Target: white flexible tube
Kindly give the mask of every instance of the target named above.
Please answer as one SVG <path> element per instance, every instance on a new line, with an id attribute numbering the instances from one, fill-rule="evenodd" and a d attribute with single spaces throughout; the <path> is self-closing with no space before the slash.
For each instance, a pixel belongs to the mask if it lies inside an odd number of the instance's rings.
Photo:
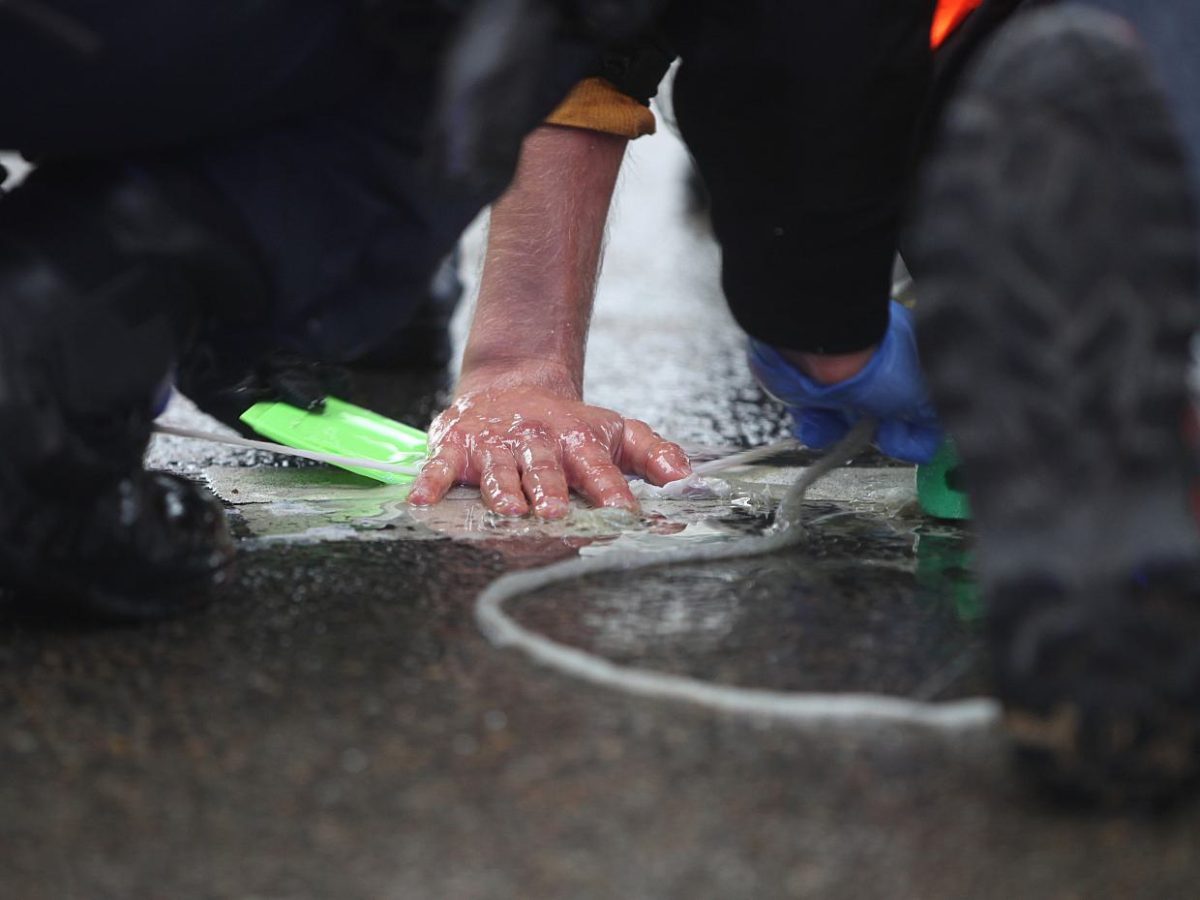
<path id="1" fill-rule="evenodd" d="M 697 563 L 770 554 L 797 544 L 805 535 L 800 513 L 808 488 L 828 472 L 845 464 L 870 441 L 874 423 L 862 422 L 826 456 L 805 471 L 781 501 L 772 531 L 764 536 L 655 553 L 628 552 L 576 558 L 536 569 L 503 575 L 477 596 L 475 618 L 484 635 L 495 645 L 519 649 L 537 663 L 588 682 L 643 697 L 683 702 L 722 712 L 774 719 L 798 726 L 834 723 L 861 725 L 900 724 L 958 732 L 992 727 L 999 717 L 998 705 L 993 700 L 977 699 L 943 703 L 930 703 L 876 694 L 802 694 L 726 686 L 686 677 L 619 665 L 580 649 L 560 644 L 521 626 L 503 610 L 506 601 L 563 582 L 598 573 L 628 572 L 676 564 Z"/>
<path id="2" fill-rule="evenodd" d="M 729 469 L 747 465 L 769 458 L 787 450 L 798 448 L 800 444 L 794 440 L 786 440 L 738 452 L 730 455 L 693 466 L 692 473 L 703 478 Z"/>

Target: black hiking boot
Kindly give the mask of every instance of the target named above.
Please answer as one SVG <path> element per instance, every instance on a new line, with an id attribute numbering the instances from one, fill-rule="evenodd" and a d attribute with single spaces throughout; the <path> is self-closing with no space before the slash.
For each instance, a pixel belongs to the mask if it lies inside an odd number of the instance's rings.
<path id="1" fill-rule="evenodd" d="M 232 575 L 235 550 L 220 503 L 198 485 L 171 474 L 136 471 L 85 503 L 46 503 L 40 500 L 25 506 L 19 523 L 6 514 L 0 562 L 4 574 L 0 582 L 16 591 L 21 606 L 43 615 L 48 613 L 117 621 L 139 621 L 159 618 L 199 607 Z"/>
<path id="2" fill-rule="evenodd" d="M 1069 5 L 1019 16 L 991 44 L 953 102 L 922 183 L 915 230 L 921 346 L 936 404 L 961 453 L 978 536 L 978 569 L 988 609 L 996 683 L 1019 760 L 1044 784 L 1089 800 L 1155 804 L 1178 798 L 1200 769 L 1200 541 L 1192 502 L 1197 457 L 1186 440 L 1190 343 L 1200 317 L 1200 233 L 1185 161 L 1172 120 L 1133 31 L 1116 18 Z"/>
<path id="3" fill-rule="evenodd" d="M 234 552 L 221 507 L 198 486 L 176 477 L 143 472 L 142 456 L 175 360 L 196 329 L 204 309 L 213 296 L 246 305 L 261 289 L 255 268 L 230 246 L 227 229 L 145 172 L 107 164 L 72 166 L 49 164 L 0 201 L 0 585 L 16 590 L 20 604 L 39 603 L 40 611 L 139 619 L 162 616 L 196 604 L 229 575 Z"/>

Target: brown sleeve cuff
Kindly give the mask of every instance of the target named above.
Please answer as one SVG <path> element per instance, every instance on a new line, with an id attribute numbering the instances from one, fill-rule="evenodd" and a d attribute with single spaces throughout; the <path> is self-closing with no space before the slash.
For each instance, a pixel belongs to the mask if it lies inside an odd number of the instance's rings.
<path id="1" fill-rule="evenodd" d="M 579 82 L 557 108 L 545 119 L 545 124 L 593 130 L 633 139 L 656 131 L 656 118 L 649 108 L 620 92 L 607 80 L 596 76 Z"/>

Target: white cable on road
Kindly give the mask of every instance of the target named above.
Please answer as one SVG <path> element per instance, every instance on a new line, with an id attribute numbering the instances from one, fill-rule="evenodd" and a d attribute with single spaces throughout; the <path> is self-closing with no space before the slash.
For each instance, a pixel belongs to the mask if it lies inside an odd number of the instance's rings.
<path id="1" fill-rule="evenodd" d="M 729 455 L 692 466 L 693 475 L 704 477 L 729 469 L 747 465 L 772 457 L 784 451 L 797 448 L 801 445 L 795 440 L 785 440 Z"/>
<path id="2" fill-rule="evenodd" d="M 765 535 L 740 539 L 726 544 L 684 548 L 656 553 L 629 552 L 577 558 L 536 569 L 501 576 L 478 596 L 474 614 L 483 633 L 495 645 L 518 649 L 540 664 L 585 681 L 643 697 L 683 702 L 722 712 L 783 721 L 793 725 L 848 724 L 903 724 L 956 732 L 989 728 L 999 719 L 998 704 L 985 698 L 934 704 L 877 694 L 833 694 L 781 692 L 721 685 L 692 678 L 619 665 L 583 650 L 558 643 L 525 628 L 504 612 L 506 601 L 556 584 L 599 573 L 628 572 L 670 565 L 701 563 L 766 555 L 794 546 L 805 537 L 800 512 L 807 491 L 820 477 L 843 465 L 869 443 L 874 423 L 862 422 L 827 455 L 806 470 L 781 500 L 772 531 Z"/>

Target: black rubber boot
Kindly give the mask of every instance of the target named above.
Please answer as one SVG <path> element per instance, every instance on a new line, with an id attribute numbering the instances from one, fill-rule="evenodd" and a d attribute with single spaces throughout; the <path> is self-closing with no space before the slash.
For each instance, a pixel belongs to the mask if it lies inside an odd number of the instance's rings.
<path id="1" fill-rule="evenodd" d="M 403 327 L 378 342 L 371 351 L 342 365 L 326 363 L 289 351 L 253 352 L 241 342 L 229 342 L 227 329 L 202 336 L 181 360 L 176 375 L 177 388 L 209 415 L 248 437 L 258 436 L 239 419 L 242 413 L 259 401 L 280 401 L 308 410 L 321 410 L 328 395 L 367 403 L 375 381 L 389 399 L 398 392 L 406 394 L 411 378 L 418 379 L 417 394 L 427 394 L 434 383 L 425 379 L 444 377 L 454 354 L 449 326 L 464 292 L 458 275 L 459 255 L 457 249 L 444 259 L 432 276 L 426 295 Z"/>
<path id="2" fill-rule="evenodd" d="M 0 202 L 0 583 L 30 597 L 90 614 L 124 618 L 156 617 L 200 601 L 228 574 L 234 553 L 220 506 L 196 485 L 178 478 L 143 472 L 140 461 L 175 359 L 215 296 L 236 304 L 263 290 L 256 271 L 230 243 L 182 181 L 110 164 L 78 166 L 48 164 Z"/>
<path id="3" fill-rule="evenodd" d="M 1190 501 L 1197 461 L 1183 434 L 1191 410 L 1186 386 L 1191 339 L 1200 321 L 1200 243 L 1194 198 L 1174 126 L 1132 30 L 1118 20 L 1077 6 L 1020 15 L 990 46 L 954 101 L 924 177 L 914 235 L 921 349 L 936 403 L 961 452 L 979 541 L 978 566 L 988 608 L 996 681 L 1019 758 L 1039 780 L 1073 795 L 1127 803 L 1174 800 L 1200 771 L 1200 537 Z"/>

